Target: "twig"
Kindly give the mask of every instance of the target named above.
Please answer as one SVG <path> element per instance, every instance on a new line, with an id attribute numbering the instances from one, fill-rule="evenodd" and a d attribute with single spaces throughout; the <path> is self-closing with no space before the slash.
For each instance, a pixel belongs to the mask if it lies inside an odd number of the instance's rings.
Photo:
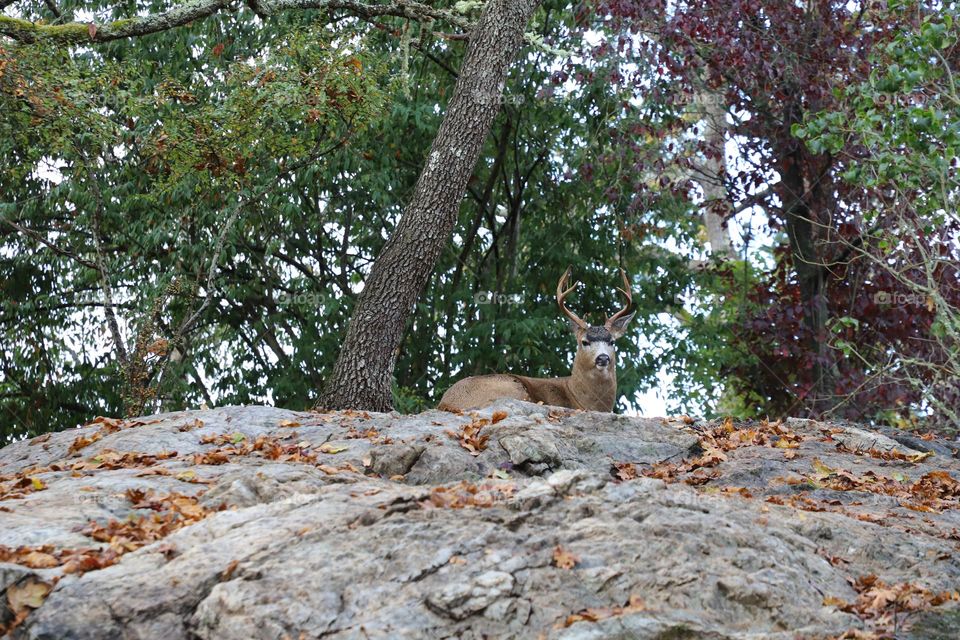
<path id="1" fill-rule="evenodd" d="M 87 174 L 91 188 L 96 200 L 96 205 L 92 214 L 93 234 L 97 260 L 96 264 L 105 296 L 105 313 L 119 356 L 122 365 L 126 366 L 128 362 L 128 357 L 119 328 L 114 309 L 114 301 L 113 294 L 106 268 L 102 245 L 101 222 L 103 207 L 102 193 L 96 180 L 96 176 L 90 168 L 91 163 L 86 159 Z"/>
<path id="2" fill-rule="evenodd" d="M 0 217 L 0 220 L 23 234 L 37 241 L 46 246 L 58 254 L 71 259 L 87 267 L 95 270 L 98 268 L 96 264 L 88 261 L 70 252 L 55 245 L 46 239 L 40 234 L 35 231 L 24 227 L 4 217 Z"/>

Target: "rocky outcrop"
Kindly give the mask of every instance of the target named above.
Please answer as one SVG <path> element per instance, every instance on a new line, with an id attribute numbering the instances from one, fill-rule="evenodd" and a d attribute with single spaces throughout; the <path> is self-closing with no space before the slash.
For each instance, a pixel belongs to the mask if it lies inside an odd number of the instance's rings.
<path id="1" fill-rule="evenodd" d="M 0 624 L 15 638 L 54 639 L 109 638 L 477 638 L 634 639 L 955 638 L 960 579 L 958 462 L 953 442 L 808 421 L 740 424 L 638 418 L 566 410 L 512 401 L 463 416 L 434 411 L 411 416 L 357 412 L 301 413 L 263 407 L 237 407 L 166 414 L 128 421 L 101 419 L 83 428 L 15 443 L 0 451 L 0 587 L 6 594 Z"/>

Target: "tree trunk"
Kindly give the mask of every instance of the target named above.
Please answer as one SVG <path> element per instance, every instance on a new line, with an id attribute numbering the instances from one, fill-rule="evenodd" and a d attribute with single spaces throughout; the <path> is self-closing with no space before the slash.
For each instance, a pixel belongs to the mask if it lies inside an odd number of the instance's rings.
<path id="1" fill-rule="evenodd" d="M 781 190 L 780 197 L 783 204 L 787 231 L 793 262 L 805 315 L 804 320 L 809 332 L 807 348 L 813 355 L 813 375 L 811 397 L 805 403 L 816 415 L 830 408 L 833 383 L 833 368 L 830 362 L 829 347 L 825 336 L 828 317 L 826 298 L 826 270 L 821 248 L 820 229 L 824 226 L 811 203 L 814 189 L 804 177 L 804 158 L 800 148 L 782 153 L 784 160 L 781 170 Z"/>
<path id="2" fill-rule="evenodd" d="M 345 339 L 333 371 L 318 401 L 318 406 L 331 409 L 354 408 L 383 411 L 392 409 L 391 386 L 396 357 L 408 318 L 445 244 L 449 240 L 466 187 L 499 108 L 508 69 L 518 53 L 527 23 L 541 0 L 488 0 L 481 16 L 471 33 L 469 47 L 445 115 L 409 203 L 397 227 L 374 264 L 350 321 Z"/>
<path id="3" fill-rule="evenodd" d="M 702 209 L 702 216 L 711 254 L 724 259 L 735 257 L 729 231 L 725 224 L 725 214 L 729 213 L 727 193 L 725 182 L 727 175 L 727 169 L 725 159 L 725 146 L 728 124 L 726 119 L 727 111 L 722 90 L 711 90 L 704 89 L 695 94 L 695 107 L 705 124 L 705 141 L 709 149 L 718 153 L 718 157 L 708 157 L 702 168 L 706 175 L 696 179 L 702 188 L 706 205 Z"/>

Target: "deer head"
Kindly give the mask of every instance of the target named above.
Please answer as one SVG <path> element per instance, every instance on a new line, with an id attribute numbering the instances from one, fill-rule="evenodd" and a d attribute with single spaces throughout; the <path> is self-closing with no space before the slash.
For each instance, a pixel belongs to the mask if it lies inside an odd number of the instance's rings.
<path id="1" fill-rule="evenodd" d="M 566 289 L 571 271 L 569 267 L 558 282 L 557 299 L 560 309 L 569 320 L 571 329 L 576 337 L 577 346 L 570 385 L 576 394 L 586 399 L 605 401 L 607 396 L 616 392 L 616 353 L 614 347 L 614 341 L 623 335 L 628 324 L 632 319 L 635 313 L 628 313 L 632 300 L 630 282 L 624 270 L 620 270 L 624 287 L 617 289 L 625 296 L 626 304 L 613 315 L 608 317 L 602 326 L 593 326 L 584 321 L 566 306 L 565 299 L 580 283 L 578 282 Z"/>

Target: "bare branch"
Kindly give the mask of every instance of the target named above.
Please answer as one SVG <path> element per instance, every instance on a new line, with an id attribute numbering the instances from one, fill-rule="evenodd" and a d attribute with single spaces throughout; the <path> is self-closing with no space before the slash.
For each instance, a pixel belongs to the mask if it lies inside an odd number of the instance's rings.
<path id="1" fill-rule="evenodd" d="M 0 34 L 24 42 L 46 40 L 70 44 L 108 41 L 151 34 L 172 29 L 209 16 L 229 7 L 231 0 L 189 0 L 164 12 L 101 24 L 75 22 L 59 25 L 45 25 L 0 15 Z M 250 0 L 251 7 L 259 16 L 268 16 L 286 11 L 314 9 L 336 10 L 366 20 L 384 16 L 397 16 L 419 21 L 430 20 L 441 20 L 464 29 L 469 29 L 470 23 L 464 16 L 452 10 L 435 8 L 412 0 L 393 0 L 381 3 L 369 3 L 357 0 Z"/>
<path id="2" fill-rule="evenodd" d="M 71 259 L 91 269 L 97 269 L 97 265 L 53 244 L 37 232 L 22 226 L 4 217 L 0 217 L 0 221 L 10 226 L 26 236 L 29 237 L 46 246 L 58 254 Z"/>
<path id="3" fill-rule="evenodd" d="M 55 16 L 58 19 L 62 18 L 62 14 L 57 6 L 53 0 L 43 0 L 48 8 Z"/>
<path id="4" fill-rule="evenodd" d="M 773 193 L 773 191 L 769 186 L 753 194 L 749 195 L 734 208 L 732 215 L 738 214 L 754 206 L 763 206 L 764 201 L 768 199 Z"/>
<path id="5" fill-rule="evenodd" d="M 103 208 L 103 200 L 101 191 L 92 170 L 88 169 L 87 173 L 91 189 L 96 199 L 96 203 L 91 216 L 94 240 L 97 270 L 100 276 L 101 282 L 106 303 L 104 309 L 110 331 L 114 340 L 120 362 L 126 367 L 128 361 L 128 356 L 119 327 L 115 312 L 115 302 L 109 276 L 107 270 L 102 244 L 102 231 L 101 227 Z M 86 166 L 90 166 L 88 161 Z"/>

